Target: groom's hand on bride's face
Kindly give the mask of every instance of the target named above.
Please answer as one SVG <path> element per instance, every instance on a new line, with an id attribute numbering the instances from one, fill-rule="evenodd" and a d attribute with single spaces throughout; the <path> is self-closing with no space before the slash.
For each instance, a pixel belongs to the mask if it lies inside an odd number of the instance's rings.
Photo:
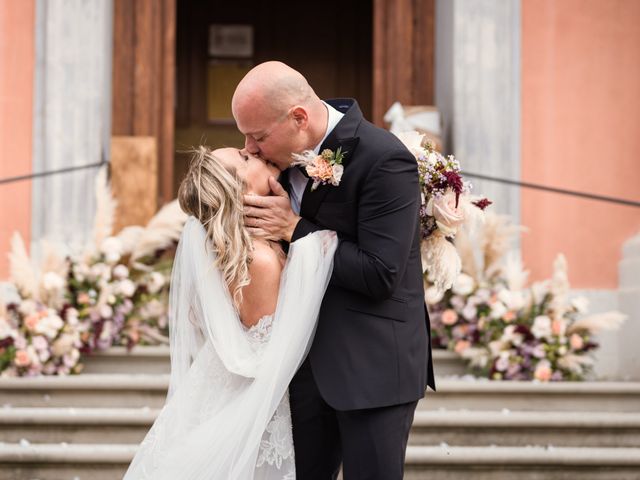
<path id="1" fill-rule="evenodd" d="M 269 196 L 244 195 L 245 223 L 251 235 L 257 236 L 271 240 L 285 240 L 290 242 L 296 226 L 300 218 L 292 211 L 288 194 L 274 177 L 270 177 L 269 182 L 271 190 L 275 195 Z"/>

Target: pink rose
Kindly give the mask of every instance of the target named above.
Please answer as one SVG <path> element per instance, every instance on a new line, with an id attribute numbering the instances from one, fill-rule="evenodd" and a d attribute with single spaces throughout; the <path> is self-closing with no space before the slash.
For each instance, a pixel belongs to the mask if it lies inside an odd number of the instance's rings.
<path id="1" fill-rule="evenodd" d="M 38 325 L 40 321 L 40 315 L 37 313 L 33 313 L 25 318 L 24 322 L 27 329 L 32 330 L 33 332 Z"/>
<path id="2" fill-rule="evenodd" d="M 552 328 L 552 333 L 557 336 L 563 336 L 566 330 L 566 323 L 563 319 L 559 318 L 560 319 L 555 319 L 552 321 L 551 330 Z"/>
<path id="3" fill-rule="evenodd" d="M 451 325 L 455 324 L 458 318 L 457 312 L 451 309 L 446 309 L 442 314 L 441 320 L 444 325 Z"/>
<path id="4" fill-rule="evenodd" d="M 569 340 L 571 348 L 574 350 L 581 350 L 584 346 L 584 342 L 582 338 L 579 334 L 575 333 L 571 335 Z"/>
<path id="5" fill-rule="evenodd" d="M 427 215 L 434 217 L 439 228 L 445 236 L 454 235 L 457 231 L 458 227 L 464 222 L 464 215 L 462 209 L 456 205 L 456 194 L 451 189 L 447 189 L 444 195 L 437 196 L 430 198 L 427 204 Z"/>
<path id="6" fill-rule="evenodd" d="M 538 364 L 534 373 L 534 378 L 540 381 L 546 382 L 550 380 L 552 375 L 552 371 L 548 362 L 543 361 Z"/>
<path id="7" fill-rule="evenodd" d="M 470 342 L 465 340 L 462 340 L 457 342 L 454 349 L 456 353 L 461 354 L 471 346 Z"/>
<path id="8" fill-rule="evenodd" d="M 15 365 L 18 367 L 24 367 L 28 366 L 31 362 L 31 359 L 29 354 L 27 350 L 17 350 L 15 356 Z"/>
<path id="9" fill-rule="evenodd" d="M 331 179 L 333 175 L 333 169 L 330 163 L 322 157 L 318 156 L 314 162 L 314 164 L 306 167 L 307 174 L 311 177 L 318 178 L 323 181 L 327 181 Z"/>

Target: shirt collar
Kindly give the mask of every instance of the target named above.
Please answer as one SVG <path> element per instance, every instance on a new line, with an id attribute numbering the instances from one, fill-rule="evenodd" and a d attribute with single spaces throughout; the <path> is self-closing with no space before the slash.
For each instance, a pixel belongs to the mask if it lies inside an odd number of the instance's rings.
<path id="1" fill-rule="evenodd" d="M 333 107 L 327 103 L 323 101 L 323 103 L 327 109 L 328 113 L 326 133 L 322 139 L 313 150 L 316 155 L 319 155 L 321 146 L 329 135 L 340 121 L 344 115 L 344 114 Z"/>

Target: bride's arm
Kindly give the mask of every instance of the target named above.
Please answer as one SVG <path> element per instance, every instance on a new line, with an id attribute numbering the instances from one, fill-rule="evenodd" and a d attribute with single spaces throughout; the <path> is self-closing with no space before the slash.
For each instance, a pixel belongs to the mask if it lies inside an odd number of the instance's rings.
<path id="1" fill-rule="evenodd" d="M 243 324 L 248 327 L 255 325 L 262 317 L 273 314 L 275 312 L 279 290 L 280 277 L 282 269 L 281 263 L 276 252 L 263 242 L 255 241 L 252 261 L 249 266 L 250 284 L 242 289 L 243 299 L 240 309 L 240 317 Z"/>

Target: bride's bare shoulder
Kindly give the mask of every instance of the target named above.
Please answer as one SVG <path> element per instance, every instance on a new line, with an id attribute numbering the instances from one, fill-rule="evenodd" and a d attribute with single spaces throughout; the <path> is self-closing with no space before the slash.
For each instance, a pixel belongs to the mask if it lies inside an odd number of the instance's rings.
<path id="1" fill-rule="evenodd" d="M 250 283 L 243 288 L 243 299 L 239 314 L 244 324 L 249 327 L 257 323 L 260 318 L 274 313 L 276 306 L 282 269 L 282 262 L 277 251 L 270 247 L 268 243 L 258 240 L 254 244 L 254 249 L 252 253 L 252 258 L 249 268 Z"/>

